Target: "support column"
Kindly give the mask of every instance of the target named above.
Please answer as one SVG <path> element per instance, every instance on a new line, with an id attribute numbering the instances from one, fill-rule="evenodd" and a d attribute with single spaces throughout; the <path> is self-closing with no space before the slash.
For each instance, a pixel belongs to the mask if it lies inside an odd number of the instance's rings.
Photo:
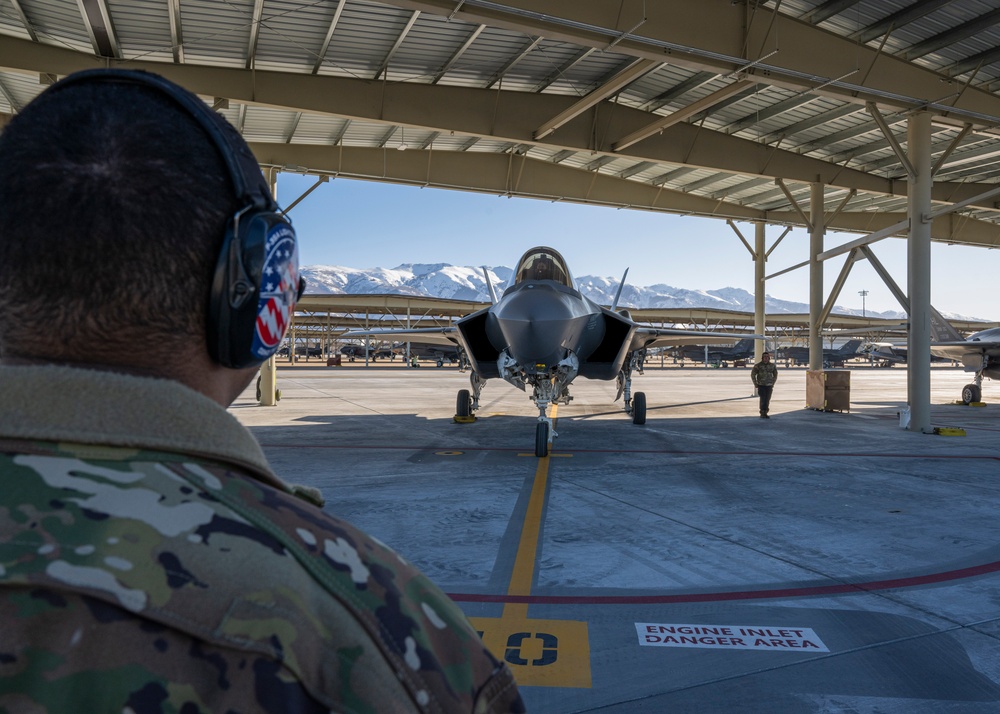
<path id="1" fill-rule="evenodd" d="M 764 222 L 755 222 L 755 239 L 754 260 L 755 264 L 754 321 L 754 331 L 758 334 L 764 334 L 766 329 L 765 308 L 766 287 L 765 278 L 765 271 L 766 257 L 765 242 L 766 226 Z M 766 342 L 756 339 L 754 351 L 754 363 L 760 362 L 763 353 L 766 349 Z"/>
<path id="2" fill-rule="evenodd" d="M 932 174 L 931 153 L 931 112 L 918 112 L 908 119 L 908 152 L 913 171 L 908 194 L 908 209 L 910 221 L 908 245 L 907 291 L 909 296 L 908 365 L 908 402 L 910 409 L 910 431 L 932 432 L 930 417 L 930 265 L 931 223 L 922 219 L 931 211 Z"/>
<path id="3" fill-rule="evenodd" d="M 824 200 L 823 183 L 813 181 L 811 185 L 810 208 L 810 218 L 811 228 L 810 233 L 809 270 L 810 294 L 809 347 L 809 370 L 823 370 L 823 348 L 821 336 L 821 316 L 824 304 L 823 263 L 818 257 L 823 251 L 825 229 L 824 220 Z"/>
<path id="4" fill-rule="evenodd" d="M 276 357 L 273 355 L 261 365 L 259 377 L 260 395 L 259 402 L 260 406 L 277 406 L 277 386 Z M 268 179 L 272 193 L 276 198 L 277 194 L 277 171 L 272 169 L 268 174 Z M 289 352 L 294 353 L 294 341 Z"/>

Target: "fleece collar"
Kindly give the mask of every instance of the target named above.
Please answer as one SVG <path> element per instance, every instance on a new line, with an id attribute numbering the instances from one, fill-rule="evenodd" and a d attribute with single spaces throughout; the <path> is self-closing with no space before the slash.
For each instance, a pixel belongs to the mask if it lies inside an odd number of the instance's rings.
<path id="1" fill-rule="evenodd" d="M 4 395 L 0 402 L 0 438 L 9 438 L 115 446 L 178 453 L 228 463 L 249 471 L 259 480 L 286 491 L 288 487 L 272 471 L 258 443 L 249 431 L 217 403 L 197 392 L 174 381 L 55 365 L 38 366 L 0 366 L 0 382 Z"/>

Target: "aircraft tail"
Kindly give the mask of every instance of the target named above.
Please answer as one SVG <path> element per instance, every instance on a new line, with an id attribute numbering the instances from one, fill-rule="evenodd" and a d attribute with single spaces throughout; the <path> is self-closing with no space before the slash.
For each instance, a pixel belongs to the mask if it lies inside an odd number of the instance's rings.
<path id="1" fill-rule="evenodd" d="M 486 266 L 482 266 L 483 271 L 486 284 L 487 285 L 492 304 L 496 305 L 498 302 L 498 297 L 494 286 L 490 278 L 489 271 Z"/>
<path id="2" fill-rule="evenodd" d="M 863 340 L 848 340 L 838 351 L 839 354 L 844 355 L 850 355 L 857 354 L 863 344 Z"/>
<path id="3" fill-rule="evenodd" d="M 964 340 L 962 336 L 932 305 L 930 309 L 931 317 L 931 342 L 960 342 Z"/>
<path id="4" fill-rule="evenodd" d="M 612 304 L 610 308 L 613 312 L 616 310 L 625 282 L 628 272 L 628 268 L 626 268 L 622 278 Z"/>

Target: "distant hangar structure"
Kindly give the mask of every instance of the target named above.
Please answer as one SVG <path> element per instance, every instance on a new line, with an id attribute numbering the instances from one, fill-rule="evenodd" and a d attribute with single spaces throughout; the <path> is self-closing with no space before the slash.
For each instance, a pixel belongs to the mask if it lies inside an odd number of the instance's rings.
<path id="1" fill-rule="evenodd" d="M 486 307 L 489 303 L 432 297 L 397 294 L 305 294 L 298 305 L 290 327 L 289 339 L 297 343 L 325 347 L 324 354 L 334 354 L 342 341 L 340 337 L 345 331 L 375 328 L 402 328 L 423 329 L 449 326 L 456 320 Z M 755 323 L 754 313 L 712 308 L 628 308 L 634 320 L 661 326 L 684 326 L 733 332 L 735 342 L 740 332 L 751 333 Z M 828 339 L 847 336 L 866 336 L 872 340 L 905 333 L 899 320 L 848 315 L 832 314 L 827 320 L 824 336 Z M 798 344 L 809 336 L 809 315 L 800 313 L 773 313 L 768 315 L 768 344 Z M 953 325 L 962 333 L 970 333 L 1000 324 L 969 321 L 953 321 Z"/>
<path id="2" fill-rule="evenodd" d="M 764 331 L 765 256 L 796 225 L 810 233 L 800 266 L 810 268 L 810 366 L 819 368 L 822 355 L 820 332 L 850 266 L 866 258 L 882 272 L 870 244 L 890 236 L 909 236 L 909 295 L 899 295 L 909 318 L 911 430 L 929 430 L 930 241 L 989 247 L 1000 244 L 997 170 L 1000 157 L 1000 11 L 982 0 L 625 0 L 613 2 L 562 0 L 333 0 L 326 2 L 245 0 L 211 3 L 176 0 L 77 0 L 12 0 L 0 8 L 0 125 L 58 77 L 83 68 L 119 66 L 156 71 L 199 93 L 238 127 L 273 180 L 281 170 L 313 174 L 318 182 L 345 177 L 728 219 L 756 263 L 757 298 L 754 331 Z M 843 257 L 841 280 L 825 291 L 821 262 Z M 861 233 L 859 240 L 833 248 L 823 246 L 827 230 Z M 736 223 L 754 223 L 754 236 L 744 237 Z M 785 231 L 766 244 L 768 224 Z"/>

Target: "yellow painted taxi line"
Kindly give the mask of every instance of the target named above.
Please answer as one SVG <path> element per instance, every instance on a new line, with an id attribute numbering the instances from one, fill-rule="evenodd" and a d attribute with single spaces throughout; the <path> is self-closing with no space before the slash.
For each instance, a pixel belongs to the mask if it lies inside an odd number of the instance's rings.
<path id="1" fill-rule="evenodd" d="M 507 662 L 520 685 L 583 688 L 592 687 L 590 665 L 588 627 L 586 622 L 578 621 L 528 619 L 528 604 L 506 603 L 500 618 L 470 618 L 473 625 L 480 633 L 486 646 L 498 657 Z M 526 511 L 507 595 L 530 596 L 545 503 L 550 457 L 539 458 Z M 558 408 L 554 405 L 551 412 L 554 426 Z"/>

